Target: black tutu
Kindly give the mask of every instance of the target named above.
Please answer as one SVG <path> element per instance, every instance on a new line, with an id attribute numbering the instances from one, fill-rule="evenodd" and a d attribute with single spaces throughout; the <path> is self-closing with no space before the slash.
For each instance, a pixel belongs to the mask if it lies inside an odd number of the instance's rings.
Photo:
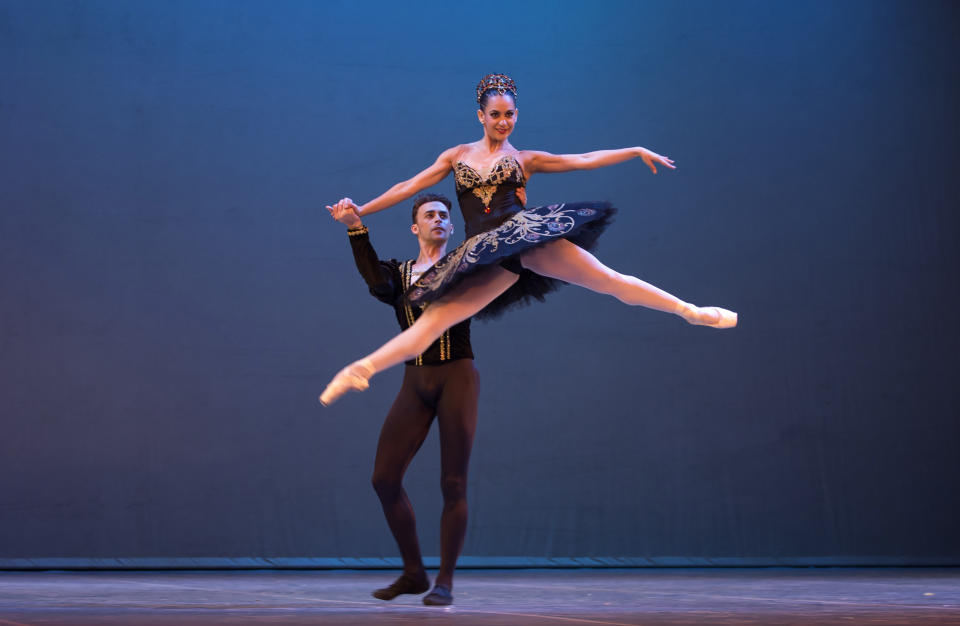
<path id="1" fill-rule="evenodd" d="M 564 285 L 564 281 L 542 276 L 520 267 L 519 258 L 524 252 L 557 239 L 564 238 L 585 249 L 592 249 L 599 236 L 611 222 L 617 210 L 606 202 L 578 202 L 520 209 L 508 216 L 498 225 L 468 237 L 463 243 L 442 258 L 411 285 L 405 295 L 412 305 L 424 306 L 442 297 L 466 277 L 483 268 L 499 264 L 519 274 L 519 280 L 476 315 L 476 319 L 492 319 L 510 309 L 528 304 L 534 300 L 543 301 L 546 295 Z"/>

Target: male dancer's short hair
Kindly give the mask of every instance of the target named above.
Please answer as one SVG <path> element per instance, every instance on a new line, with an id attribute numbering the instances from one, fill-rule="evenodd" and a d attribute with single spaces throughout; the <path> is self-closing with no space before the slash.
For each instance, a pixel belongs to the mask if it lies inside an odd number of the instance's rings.
<path id="1" fill-rule="evenodd" d="M 415 199 L 412 210 L 412 223 L 416 224 L 418 208 L 422 205 L 429 202 L 440 202 L 445 205 L 449 212 L 451 209 L 451 201 L 443 195 L 429 193 L 431 194 L 421 194 Z"/>

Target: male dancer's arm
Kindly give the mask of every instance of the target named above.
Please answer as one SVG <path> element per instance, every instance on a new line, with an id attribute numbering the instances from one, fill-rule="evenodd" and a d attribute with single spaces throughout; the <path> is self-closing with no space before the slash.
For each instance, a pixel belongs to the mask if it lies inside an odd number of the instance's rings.
<path id="1" fill-rule="evenodd" d="M 387 261 L 380 261 L 369 239 L 369 232 L 360 219 L 353 211 L 345 210 L 338 215 L 334 215 L 335 219 L 348 226 L 348 234 L 356 266 L 369 288 L 371 294 L 379 300 L 387 304 L 394 304 L 401 295 L 401 280 L 398 262 L 393 260 Z"/>

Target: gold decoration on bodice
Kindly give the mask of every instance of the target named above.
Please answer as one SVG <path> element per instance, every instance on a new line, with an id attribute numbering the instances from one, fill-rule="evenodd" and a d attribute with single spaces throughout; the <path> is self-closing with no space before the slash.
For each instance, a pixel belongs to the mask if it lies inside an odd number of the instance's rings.
<path id="1" fill-rule="evenodd" d="M 497 185 L 481 185 L 471 190 L 473 194 L 477 196 L 483 203 L 485 208 L 484 212 L 489 214 L 490 210 L 489 205 L 492 199 L 492 198 L 498 187 Z"/>
<path id="2" fill-rule="evenodd" d="M 516 173 L 518 181 L 518 186 L 524 186 L 525 178 L 519 164 L 514 156 L 508 154 L 498 160 L 488 175 L 484 177 L 474 168 L 462 161 L 457 161 L 454 167 L 454 175 L 456 186 L 460 189 L 468 189 L 481 200 L 484 206 L 484 213 L 490 213 L 490 203 L 500 184 Z"/>

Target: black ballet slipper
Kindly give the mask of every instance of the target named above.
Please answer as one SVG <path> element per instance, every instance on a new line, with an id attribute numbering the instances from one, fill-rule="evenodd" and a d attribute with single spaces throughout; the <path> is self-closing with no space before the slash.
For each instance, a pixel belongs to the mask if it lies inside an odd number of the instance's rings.
<path id="1" fill-rule="evenodd" d="M 423 604 L 434 606 L 446 606 L 453 603 L 453 597 L 450 588 L 441 584 L 437 584 L 430 593 L 423 598 Z"/>
<path id="2" fill-rule="evenodd" d="M 378 599 L 389 601 L 403 594 L 419 594 L 427 591 L 430 587 L 429 579 L 424 571 L 417 574 L 411 574 L 405 573 L 390 585 L 384 588 L 378 589 L 372 592 L 372 596 Z"/>

